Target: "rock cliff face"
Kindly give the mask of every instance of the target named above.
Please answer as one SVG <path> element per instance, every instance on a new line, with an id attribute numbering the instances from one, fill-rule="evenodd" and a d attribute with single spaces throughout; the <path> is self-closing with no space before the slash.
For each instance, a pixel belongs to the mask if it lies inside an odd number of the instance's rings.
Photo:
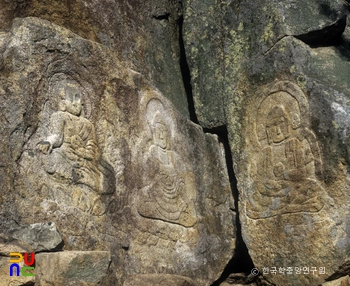
<path id="1" fill-rule="evenodd" d="M 332 279 L 332 284 L 346 283 L 349 272 L 349 166 L 350 88 L 348 80 L 350 73 L 350 28 L 347 24 L 348 3 L 341 1 L 202 1 L 196 0 L 174 1 L 118 1 L 8 1 L 0 0 L 0 223 L 1 285 L 237 285 L 318 285 Z M 11 253 L 35 252 L 34 276 L 11 277 L 5 268 L 10 266 Z"/>
<path id="2" fill-rule="evenodd" d="M 189 0 L 185 2 L 184 36 L 187 55 L 192 73 L 194 101 L 198 117 L 202 126 L 209 128 L 223 124 L 227 125 L 239 195 L 239 215 L 242 227 L 242 235 L 254 264 L 267 280 L 277 285 L 318 285 L 332 274 L 347 260 L 349 243 L 348 220 L 349 187 L 347 134 L 349 113 L 347 103 L 350 93 L 347 77 L 350 71 L 349 60 L 349 28 L 346 24 L 347 3 L 340 1 L 278 1 L 249 1 L 205 2 Z M 211 89 L 217 83 L 220 93 L 214 109 L 208 108 L 213 98 Z M 222 65 L 212 64 L 216 61 Z"/>

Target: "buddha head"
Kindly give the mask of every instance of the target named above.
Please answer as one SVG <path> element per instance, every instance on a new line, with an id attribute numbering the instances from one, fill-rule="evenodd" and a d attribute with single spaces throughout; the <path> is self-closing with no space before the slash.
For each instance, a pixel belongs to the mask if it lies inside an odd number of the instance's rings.
<path id="1" fill-rule="evenodd" d="M 159 112 L 155 112 L 157 113 L 155 114 L 152 126 L 152 130 L 154 139 L 154 143 L 158 146 L 163 149 L 165 149 L 168 147 L 169 139 L 169 133 L 167 127 L 165 123 L 162 119 Z"/>
<path id="2" fill-rule="evenodd" d="M 76 116 L 80 116 L 82 111 L 82 103 L 81 92 L 79 88 L 76 84 L 68 82 L 61 86 L 57 86 L 56 92 L 57 96 L 59 96 L 61 100 L 59 106 L 60 111 L 65 111 L 71 113 L 71 114 Z"/>
<path id="3" fill-rule="evenodd" d="M 269 144 L 275 143 L 279 143 L 283 141 L 287 138 L 289 137 L 289 132 L 290 120 L 287 114 L 282 106 L 274 106 L 270 111 L 267 116 L 266 128 L 268 137 L 268 140 Z"/>

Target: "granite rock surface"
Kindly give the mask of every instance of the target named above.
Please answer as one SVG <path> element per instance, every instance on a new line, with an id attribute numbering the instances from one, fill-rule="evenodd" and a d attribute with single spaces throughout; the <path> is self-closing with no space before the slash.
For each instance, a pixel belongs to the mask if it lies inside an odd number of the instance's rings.
<path id="1" fill-rule="evenodd" d="M 350 177 L 349 172 L 350 84 L 350 51 L 349 0 L 224 1 L 174 0 L 139 1 L 121 0 L 98 1 L 0 0 L 0 233 L 25 240 L 35 252 L 64 250 L 58 253 L 37 253 L 38 257 L 51 255 L 64 256 L 70 251 L 104 251 L 110 254 L 110 265 L 103 264 L 103 275 L 93 281 L 107 286 L 138 282 L 140 278 L 204 285 L 226 283 L 266 285 L 319 285 L 344 280 L 349 273 L 349 203 Z M 48 283 L 75 283 L 73 276 L 65 276 L 67 268 L 61 267 L 61 275 Z M 44 280 L 45 267 L 41 265 L 38 283 Z M 4 247 L 2 257 L 7 264 L 8 249 Z M 81 261 L 82 269 L 87 269 L 92 265 Z M 53 224 L 58 231 L 51 231 Z"/>
<path id="2" fill-rule="evenodd" d="M 62 236 L 64 250 L 85 251 L 111 251 L 112 260 L 109 283 L 121 285 L 127 275 L 143 273 L 177 274 L 190 277 L 196 282 L 207 285 L 219 278 L 223 269 L 234 254 L 236 237 L 234 203 L 226 166 L 224 148 L 215 135 L 205 134 L 201 127 L 191 122 L 179 112 L 165 96 L 139 73 L 125 67 L 122 61 L 106 46 L 80 37 L 67 29 L 40 18 L 31 17 L 14 20 L 11 30 L 2 36 L 1 103 L 1 122 L 2 154 L 1 181 L 3 193 L 1 229 L 25 240 L 31 240 L 37 251 L 55 250 L 53 245 L 40 247 L 40 230 L 33 226 L 34 233 L 23 233 L 33 223 L 53 222 Z"/>

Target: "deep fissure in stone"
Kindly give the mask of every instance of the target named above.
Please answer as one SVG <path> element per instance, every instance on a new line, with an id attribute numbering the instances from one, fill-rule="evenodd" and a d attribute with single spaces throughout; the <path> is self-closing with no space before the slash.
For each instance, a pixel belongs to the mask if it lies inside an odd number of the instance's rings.
<path id="1" fill-rule="evenodd" d="M 227 127 L 224 125 L 210 129 L 204 128 L 204 132 L 218 135 L 219 142 L 223 144 L 225 152 L 225 157 L 229 179 L 232 193 L 235 203 L 235 207 L 234 211 L 236 212 L 236 244 L 235 253 L 223 271 L 219 279 L 210 286 L 218 286 L 224 281 L 228 278 L 231 273 L 244 273 L 248 275 L 254 267 L 254 265 L 244 241 L 243 240 L 241 230 L 241 226 L 239 218 L 239 210 L 238 205 L 239 195 L 237 187 L 237 181 L 234 173 L 233 166 L 232 156 L 229 144 Z"/>
<path id="2" fill-rule="evenodd" d="M 346 24 L 346 16 L 343 16 L 342 18 L 333 24 L 322 29 L 308 32 L 308 33 L 294 36 L 300 40 L 314 48 L 318 47 L 333 46 L 341 44 L 341 36 L 345 30 Z"/>
<path id="3" fill-rule="evenodd" d="M 236 221 L 235 221 L 237 229 L 236 236 L 236 252 L 223 271 L 219 279 L 212 284 L 212 286 L 218 286 L 232 273 L 244 273 L 249 274 L 254 265 L 250 256 L 249 255 L 248 250 L 243 240 L 241 232 L 241 227 L 239 219 L 238 204 L 239 194 L 238 196 L 237 181 L 234 174 L 232 156 L 229 144 L 227 127 L 223 125 L 222 126 L 211 128 L 204 128 L 204 132 L 218 135 L 219 141 L 223 144 L 225 151 L 225 159 L 232 193 L 235 203 L 234 210 L 236 213 Z M 184 85 L 187 97 L 190 115 L 190 119 L 194 122 L 198 124 L 198 119 L 195 110 L 193 95 L 192 91 L 190 70 L 187 62 L 183 36 L 183 15 L 178 19 L 179 31 L 180 61 L 180 66 Z"/>
<path id="4" fill-rule="evenodd" d="M 225 159 L 232 193 L 235 203 L 234 210 L 236 213 L 236 221 L 235 221 L 237 229 L 236 236 L 236 252 L 223 271 L 219 279 L 212 284 L 212 286 L 218 286 L 232 273 L 244 273 L 249 274 L 254 265 L 242 237 L 238 209 L 238 196 L 237 181 L 234 174 L 232 156 L 228 139 L 228 132 L 226 126 L 221 126 L 208 129 L 204 128 L 204 132 L 217 135 L 219 140 L 223 145 L 225 150 Z M 193 95 L 192 91 L 190 70 L 187 62 L 183 36 L 183 16 L 181 16 L 178 21 L 179 27 L 179 36 L 180 58 L 180 66 L 184 85 L 187 97 L 190 115 L 190 119 L 194 122 L 198 124 L 198 119 L 195 110 Z"/>
<path id="5" fill-rule="evenodd" d="M 180 59 L 180 67 L 184 86 L 187 97 L 188 107 L 190 116 L 190 120 L 198 124 L 198 119 L 195 110 L 193 95 L 192 91 L 191 78 L 190 70 L 187 61 L 184 43 L 183 36 L 183 22 L 184 20 L 182 15 L 178 20 L 179 30 L 179 37 Z"/>

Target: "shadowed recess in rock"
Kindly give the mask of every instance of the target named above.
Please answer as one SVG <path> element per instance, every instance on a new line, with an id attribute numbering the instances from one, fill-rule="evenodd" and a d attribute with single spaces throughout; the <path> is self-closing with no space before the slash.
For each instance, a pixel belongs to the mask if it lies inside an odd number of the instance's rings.
<path id="1" fill-rule="evenodd" d="M 223 144 L 225 152 L 225 157 L 230 183 L 232 193 L 235 202 L 234 209 L 231 210 L 236 213 L 236 221 L 235 219 L 236 227 L 236 251 L 232 258 L 227 265 L 223 271 L 219 279 L 210 286 L 218 286 L 224 281 L 233 273 L 245 273 L 247 277 L 254 267 L 251 257 L 249 255 L 248 250 L 242 237 L 241 229 L 241 225 L 239 219 L 239 207 L 238 209 L 239 193 L 237 187 L 237 181 L 234 172 L 233 167 L 233 163 L 231 150 L 229 144 L 227 128 L 226 126 L 221 126 L 214 128 L 205 128 L 204 132 L 214 134 L 218 136 L 219 142 Z"/>

